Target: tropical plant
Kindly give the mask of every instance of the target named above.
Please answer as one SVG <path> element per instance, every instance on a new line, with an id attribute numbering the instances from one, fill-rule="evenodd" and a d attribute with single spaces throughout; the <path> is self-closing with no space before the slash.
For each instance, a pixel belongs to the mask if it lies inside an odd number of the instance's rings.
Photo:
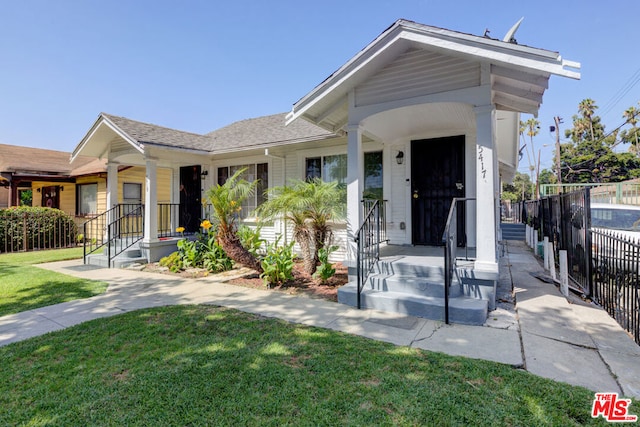
<path id="1" fill-rule="evenodd" d="M 640 177 L 640 161 L 635 154 L 628 152 L 617 152 L 613 150 L 619 142 L 633 142 L 628 134 L 621 134 L 621 140 L 618 139 L 619 127 L 610 132 L 605 132 L 605 127 L 600 117 L 594 113 L 599 108 L 592 99 L 585 99 L 579 105 L 578 110 L 579 114 L 573 116 L 573 126 L 565 131 L 565 136 L 571 138 L 571 142 L 561 145 L 561 166 L 563 183 L 595 183 L 618 182 L 633 178 Z M 634 140 L 635 119 L 637 112 L 631 108 L 624 112 L 627 123 L 632 125 L 631 132 Z"/>
<path id="2" fill-rule="evenodd" d="M 263 271 L 260 276 L 264 281 L 265 285 L 268 287 L 275 285 L 281 285 L 289 280 L 293 279 L 293 272 L 295 256 L 293 252 L 294 241 L 284 246 L 279 244 L 280 238 L 279 236 L 275 242 L 268 244 L 265 257 L 261 261 Z"/>
<path id="3" fill-rule="evenodd" d="M 202 262 L 203 252 L 199 248 L 199 242 L 196 240 L 191 240 L 187 238 L 183 238 L 177 242 L 178 251 L 177 252 L 182 264 L 181 268 L 198 267 Z"/>
<path id="4" fill-rule="evenodd" d="M 266 241 L 261 236 L 261 227 L 259 226 L 252 228 L 246 225 L 242 225 L 238 227 L 237 234 L 241 242 L 242 246 L 255 256 L 258 257 L 261 253 L 263 251 L 263 247 Z"/>
<path id="5" fill-rule="evenodd" d="M 231 270 L 233 267 L 233 260 L 228 256 L 224 250 L 216 241 L 215 237 L 210 237 L 205 251 L 203 257 L 202 266 L 209 271 L 215 273 Z"/>
<path id="6" fill-rule="evenodd" d="M 337 182 L 325 182 L 319 179 L 315 179 L 310 181 L 296 180 L 291 181 L 289 186 L 275 187 L 269 190 L 268 199 L 259 209 L 259 215 L 266 219 L 282 218 L 286 221 L 290 222 L 293 228 L 293 237 L 301 249 L 305 271 L 309 274 L 314 274 L 319 259 L 318 251 L 331 243 L 333 234 L 330 222 L 343 218 L 345 213 L 345 189 Z"/>
<path id="7" fill-rule="evenodd" d="M 239 264 L 262 273 L 262 267 L 259 259 L 243 246 L 237 233 L 239 215 L 242 203 L 255 191 L 258 181 L 250 182 L 241 178 L 244 169 L 236 171 L 223 185 L 212 186 L 208 191 L 206 199 L 212 206 L 213 224 L 217 231 L 218 241 L 229 257 Z"/>
<path id="8" fill-rule="evenodd" d="M 536 118 L 531 118 L 526 121 L 520 121 L 519 128 L 519 132 L 524 141 L 524 135 L 529 136 L 529 143 L 524 142 L 520 150 L 524 150 L 527 155 L 531 181 L 534 182 L 537 175 L 536 170 L 536 153 L 533 138 L 538 135 L 540 127 L 540 123 Z"/>
<path id="9" fill-rule="evenodd" d="M 169 268 L 170 271 L 176 273 L 182 270 L 183 268 L 182 260 L 178 251 L 176 251 L 167 256 L 160 259 L 159 264 L 161 266 Z"/>
<path id="10" fill-rule="evenodd" d="M 325 284 L 329 278 L 333 277 L 336 271 L 332 264 L 329 260 L 331 253 L 335 252 L 339 247 L 336 245 L 332 245 L 330 246 L 321 248 L 318 252 L 319 259 L 320 263 L 317 268 L 315 273 L 314 273 L 313 277 L 321 282 L 321 284 Z"/>

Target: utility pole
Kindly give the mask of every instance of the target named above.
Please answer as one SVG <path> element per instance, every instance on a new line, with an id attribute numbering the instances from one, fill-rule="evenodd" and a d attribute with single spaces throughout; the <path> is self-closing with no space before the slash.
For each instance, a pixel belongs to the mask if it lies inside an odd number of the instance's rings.
<path id="1" fill-rule="evenodd" d="M 555 123 L 556 141 L 556 168 L 558 183 L 560 185 L 559 192 L 561 192 L 562 186 L 561 162 L 560 159 L 560 130 L 559 126 L 563 123 L 562 118 L 555 116 L 554 119 Z"/>

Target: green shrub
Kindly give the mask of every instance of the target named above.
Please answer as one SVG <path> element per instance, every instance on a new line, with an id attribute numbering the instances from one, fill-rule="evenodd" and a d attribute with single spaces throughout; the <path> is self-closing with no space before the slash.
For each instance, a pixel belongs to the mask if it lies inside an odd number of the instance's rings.
<path id="1" fill-rule="evenodd" d="M 182 268 L 186 268 L 195 267 L 201 266 L 203 257 L 203 251 L 198 249 L 201 244 L 198 240 L 191 240 L 187 238 L 177 241 L 178 253 L 182 264 Z"/>
<path id="2" fill-rule="evenodd" d="M 245 225 L 241 225 L 237 230 L 237 234 L 243 247 L 256 257 L 260 255 L 264 252 L 262 248 L 266 241 L 261 238 L 261 227 L 258 226 L 254 229 L 250 227 Z"/>
<path id="3" fill-rule="evenodd" d="M 315 274 L 314 272 L 313 278 L 318 279 L 323 285 L 330 278 L 334 275 L 336 271 L 332 264 L 329 260 L 330 255 L 339 248 L 336 244 L 332 246 L 322 248 L 318 251 L 318 255 L 320 263 L 317 268 Z"/>
<path id="4" fill-rule="evenodd" d="M 267 246 L 266 254 L 261 261 L 263 272 L 260 276 L 267 287 L 282 284 L 289 280 L 293 279 L 293 271 L 295 255 L 293 249 L 295 242 L 282 246 L 279 245 L 280 237 L 278 237 L 275 242 Z"/>
<path id="5" fill-rule="evenodd" d="M 233 267 L 233 260 L 229 257 L 221 246 L 213 239 L 212 243 L 207 248 L 203 256 L 203 267 L 212 273 L 216 273 L 231 270 Z"/>
<path id="6" fill-rule="evenodd" d="M 71 216 L 58 209 L 39 207 L 22 206 L 0 209 L 0 252 L 23 251 L 37 249 L 49 249 L 75 246 L 78 229 Z"/>
<path id="7" fill-rule="evenodd" d="M 176 251 L 167 256 L 160 259 L 159 264 L 160 266 L 167 267 L 172 272 L 178 272 L 183 269 L 182 261 L 179 253 Z"/>
<path id="8" fill-rule="evenodd" d="M 205 234 L 198 234 L 195 240 L 186 239 L 182 239 L 177 242 L 178 251 L 175 253 L 179 261 L 175 263 L 176 271 L 181 269 L 192 268 L 204 268 L 211 272 L 216 273 L 232 269 L 234 265 L 232 260 L 217 241 L 216 234 L 213 230 Z"/>

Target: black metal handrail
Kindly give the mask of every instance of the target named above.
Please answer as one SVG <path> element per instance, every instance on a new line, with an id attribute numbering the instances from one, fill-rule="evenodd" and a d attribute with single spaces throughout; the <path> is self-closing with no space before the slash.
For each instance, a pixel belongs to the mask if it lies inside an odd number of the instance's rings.
<path id="1" fill-rule="evenodd" d="M 95 252 L 106 245 L 105 234 L 110 218 L 114 217 L 119 205 L 115 205 L 114 207 L 90 219 L 83 224 L 83 263 L 86 263 L 86 257 L 90 254 Z"/>
<path id="2" fill-rule="evenodd" d="M 118 204 L 88 221 L 83 224 L 83 239 L 84 243 L 83 254 L 83 261 L 86 265 L 86 257 L 90 254 L 106 246 L 109 266 L 113 257 L 122 252 L 142 238 L 144 226 L 144 206 L 140 204 Z M 127 242 L 126 248 L 122 242 L 115 242 L 114 239 L 123 239 Z M 132 240 L 134 235 L 138 237 L 132 244 L 127 243 Z M 113 254 L 112 247 L 117 253 Z"/>
<path id="3" fill-rule="evenodd" d="M 445 323 L 449 325 L 449 290 L 453 280 L 453 275 L 456 270 L 457 262 L 458 232 L 458 225 L 457 221 L 458 213 L 457 207 L 458 203 L 464 203 L 475 200 L 475 198 L 453 198 L 449 211 L 443 234 L 442 241 L 444 244 L 444 259 L 445 265 L 444 270 L 445 282 L 444 295 Z M 466 248 L 466 237 L 464 240 Z M 470 259 L 466 255 L 465 259 Z"/>
<path id="4" fill-rule="evenodd" d="M 108 265 L 111 266 L 111 261 L 117 256 L 144 238 L 144 205 L 138 204 L 119 204 L 116 208 L 116 217 L 108 224 L 107 231 L 107 251 Z"/>
<path id="5" fill-rule="evenodd" d="M 361 201 L 366 209 L 363 221 L 360 227 L 354 237 L 357 247 L 356 261 L 357 279 L 357 308 L 361 309 L 361 292 L 369 276 L 380 257 L 380 243 L 386 240 L 386 228 L 383 237 L 381 224 L 384 217 L 384 201 L 368 199 Z"/>

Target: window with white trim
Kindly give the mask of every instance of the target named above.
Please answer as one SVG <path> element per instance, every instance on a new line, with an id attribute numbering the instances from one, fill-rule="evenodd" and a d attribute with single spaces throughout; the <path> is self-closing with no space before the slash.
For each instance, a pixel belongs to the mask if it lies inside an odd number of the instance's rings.
<path id="1" fill-rule="evenodd" d="M 335 155 L 312 157 L 307 157 L 305 160 L 305 179 L 308 180 L 319 178 L 326 182 L 331 182 L 336 181 L 340 184 L 346 184 L 347 170 L 347 158 L 346 154 Z"/>
<path id="2" fill-rule="evenodd" d="M 76 184 L 76 215 L 82 216 L 86 215 L 97 214 L 97 195 L 98 185 L 94 182 L 89 184 Z"/>
<path id="3" fill-rule="evenodd" d="M 368 199 L 374 199 L 383 200 L 383 160 L 382 151 L 376 151 L 374 152 L 368 152 L 364 153 L 364 187 L 363 198 Z"/>
<path id="4" fill-rule="evenodd" d="M 254 210 L 266 200 L 264 194 L 268 187 L 268 163 L 259 163 L 255 164 L 251 164 L 217 167 L 217 184 L 222 185 L 234 174 L 239 170 L 245 169 L 240 178 L 250 182 L 258 181 L 254 193 L 243 202 L 241 206 L 242 208 L 239 215 L 241 219 L 246 219 L 254 216 Z"/>
<path id="5" fill-rule="evenodd" d="M 142 204 L 142 183 L 123 183 L 123 204 Z"/>

